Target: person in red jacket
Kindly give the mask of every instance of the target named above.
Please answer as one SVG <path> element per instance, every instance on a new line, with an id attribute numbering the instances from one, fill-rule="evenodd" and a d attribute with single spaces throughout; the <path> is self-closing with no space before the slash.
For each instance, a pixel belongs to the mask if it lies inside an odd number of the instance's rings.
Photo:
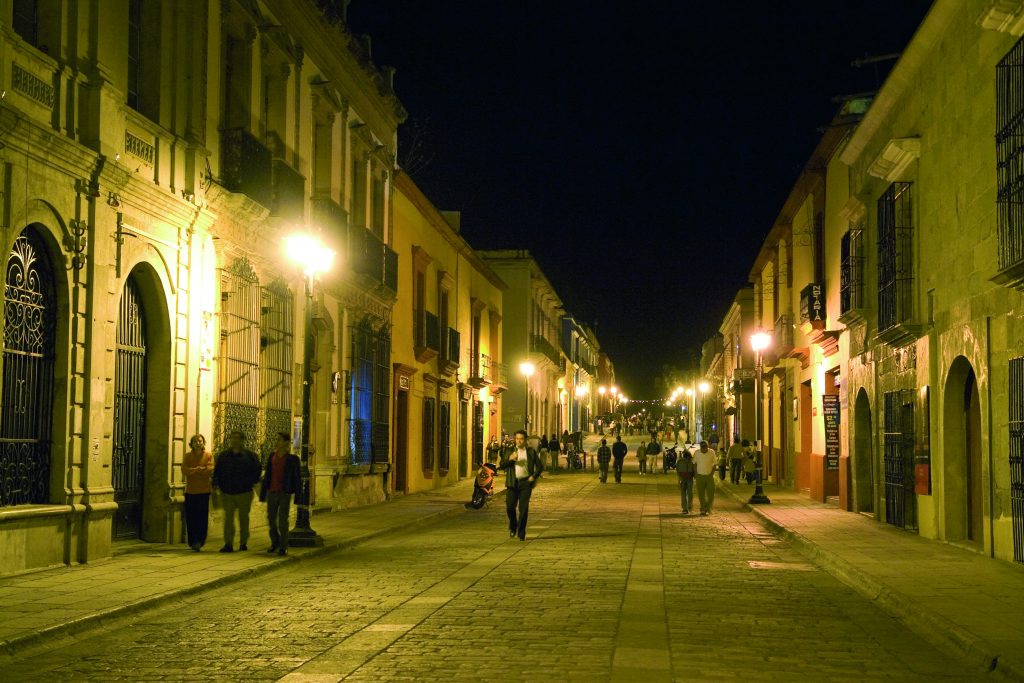
<path id="1" fill-rule="evenodd" d="M 274 451 L 267 461 L 260 491 L 260 500 L 266 502 L 271 546 L 267 549 L 268 553 L 276 552 L 280 556 L 287 555 L 289 513 L 292 496 L 299 492 L 301 484 L 300 470 L 301 466 L 299 458 L 290 452 L 290 439 L 287 433 L 279 432 L 276 439 Z"/>

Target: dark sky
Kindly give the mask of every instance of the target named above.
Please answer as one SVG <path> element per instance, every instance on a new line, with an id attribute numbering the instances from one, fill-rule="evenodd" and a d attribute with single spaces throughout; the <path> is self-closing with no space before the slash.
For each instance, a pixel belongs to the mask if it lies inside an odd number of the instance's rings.
<path id="1" fill-rule="evenodd" d="M 892 61 L 875 67 L 851 68 L 853 58 L 901 51 L 928 10 L 931 0 L 801 0 L 705 3 L 640 0 L 352 0 L 348 18 L 352 31 L 371 35 L 374 63 L 397 67 L 396 91 L 411 115 L 399 140 L 407 148 L 410 123 L 423 125 L 421 160 L 429 162 L 410 174 L 440 210 L 462 210 L 462 233 L 475 248 L 529 248 L 572 314 L 597 324 L 599 341 L 615 363 L 620 385 L 633 398 L 657 398 L 653 383 L 663 363 L 681 365 L 717 328 L 737 290 L 745 284 L 755 255 L 820 134 L 838 108 L 833 96 L 877 89 Z"/>

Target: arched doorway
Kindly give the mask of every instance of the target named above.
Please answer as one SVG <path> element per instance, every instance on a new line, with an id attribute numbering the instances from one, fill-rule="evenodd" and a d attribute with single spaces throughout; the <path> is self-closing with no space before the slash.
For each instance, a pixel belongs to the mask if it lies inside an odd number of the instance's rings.
<path id="1" fill-rule="evenodd" d="M 961 356 L 956 358 L 950 367 L 945 387 L 943 416 L 944 434 L 943 450 L 944 496 L 944 508 L 947 540 L 965 541 L 979 545 L 983 543 L 984 515 L 983 510 L 984 490 L 982 459 L 980 398 L 973 368 L 967 359 Z"/>
<path id="2" fill-rule="evenodd" d="M 855 509 L 860 512 L 874 513 L 875 489 L 875 474 L 876 470 L 873 443 L 872 420 L 870 403 L 866 391 L 861 387 L 855 402 L 854 415 L 853 470 L 854 471 Z"/>
<path id="3" fill-rule="evenodd" d="M 118 506 L 113 525 L 114 539 L 139 538 L 142 532 L 145 457 L 147 390 L 147 348 L 146 317 L 139 288 L 134 275 L 128 278 L 121 297 L 117 330 L 112 477 L 115 501 Z"/>
<path id="4" fill-rule="evenodd" d="M 30 227 L 17 237 L 8 256 L 5 271 L 2 354 L 2 381 L 0 391 L 3 409 L 0 413 L 0 506 L 50 503 L 50 476 L 53 417 L 54 372 L 56 357 L 56 299 L 53 268 L 41 237 Z"/>

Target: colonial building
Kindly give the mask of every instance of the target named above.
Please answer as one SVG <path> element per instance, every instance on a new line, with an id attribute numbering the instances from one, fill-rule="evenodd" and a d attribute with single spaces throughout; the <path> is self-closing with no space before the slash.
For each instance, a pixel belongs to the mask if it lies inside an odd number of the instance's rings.
<path id="1" fill-rule="evenodd" d="M 460 236 L 460 216 L 456 213 L 440 213 L 406 174 L 400 172 L 395 179 L 394 247 L 403 266 L 399 274 L 392 353 L 393 373 L 394 452 L 391 488 L 394 492 L 414 492 L 447 484 L 471 474 L 473 464 L 483 463 L 485 443 L 498 434 L 501 417 L 501 396 L 506 388 L 507 372 L 502 360 L 502 298 L 506 285 Z"/>
<path id="2" fill-rule="evenodd" d="M 391 89 L 389 73 L 373 67 L 366 44 L 348 32 L 336 4 L 301 0 L 211 0 L 207 2 L 112 0 L 102 3 L 62 3 L 59 13 L 34 2 L 5 3 L 0 11 L 0 173 L 3 177 L 0 246 L 6 255 L 0 424 L 0 572 L 107 557 L 116 539 L 180 540 L 183 482 L 179 466 L 190 435 L 200 431 L 217 448 L 229 430 L 242 429 L 251 447 L 265 453 L 276 431 L 302 432 L 297 420 L 307 411 L 312 447 L 307 455 L 316 506 L 337 507 L 383 499 L 391 485 L 391 339 L 398 264 L 391 227 L 396 128 L 406 115 Z M 283 239 L 295 230 L 314 235 L 338 252 L 332 268 L 315 281 L 284 256 Z M 302 410 L 303 364 L 310 375 L 311 408 Z M 311 354 L 302 364 L 307 336 Z"/>
<path id="3" fill-rule="evenodd" d="M 600 351 L 595 335 L 589 326 L 579 321 L 573 315 L 564 315 L 562 321 L 561 348 L 567 359 L 563 401 L 564 413 L 562 421 L 563 429 L 572 433 L 590 431 L 593 412 L 592 407 L 597 387 L 597 361 Z"/>
<path id="4" fill-rule="evenodd" d="M 753 302 L 753 288 L 746 287 L 738 292 L 726 314 L 719 329 L 722 339 L 722 404 L 724 417 L 721 430 L 732 438 L 753 440 L 755 433 L 754 383 L 756 375 L 753 352 L 749 341 L 754 331 Z"/>
<path id="5" fill-rule="evenodd" d="M 502 354 L 509 367 L 508 390 L 502 412 L 502 430 L 509 434 L 528 425 L 528 433 L 538 435 L 560 433 L 559 392 L 565 388 L 559 386 L 559 380 L 565 378 L 566 361 L 560 340 L 561 320 L 564 310 L 561 300 L 531 254 L 525 250 L 492 250 L 477 252 L 508 286 L 503 296 Z"/>

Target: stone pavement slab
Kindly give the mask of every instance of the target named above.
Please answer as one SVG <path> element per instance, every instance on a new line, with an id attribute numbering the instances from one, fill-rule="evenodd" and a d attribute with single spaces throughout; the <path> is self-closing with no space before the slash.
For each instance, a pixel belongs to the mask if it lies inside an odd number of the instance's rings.
<path id="1" fill-rule="evenodd" d="M 867 517 L 813 501 L 801 494 L 768 484 L 763 487 L 771 502 L 767 505 L 748 505 L 753 486 L 718 482 L 719 489 L 752 511 L 780 537 L 793 543 L 803 554 L 895 616 L 928 641 L 942 648 L 953 648 L 970 661 L 1019 681 L 1024 677 L 1024 569 L 971 550 L 928 539 Z"/>
<path id="2" fill-rule="evenodd" d="M 221 530 L 212 527 L 205 549 L 197 554 L 184 545 L 139 543 L 112 558 L 88 564 L 46 569 L 8 577 L 0 577 L 0 653 L 12 654 L 45 640 L 81 631 L 175 599 L 234 582 L 391 533 L 400 532 L 465 512 L 464 504 L 471 498 L 473 479 L 441 489 L 404 496 L 373 506 L 312 515 L 311 526 L 324 540 L 323 548 L 290 548 L 286 557 L 264 553 L 270 542 L 259 529 L 251 536 L 248 552 L 220 553 L 216 550 L 223 545 Z"/>

